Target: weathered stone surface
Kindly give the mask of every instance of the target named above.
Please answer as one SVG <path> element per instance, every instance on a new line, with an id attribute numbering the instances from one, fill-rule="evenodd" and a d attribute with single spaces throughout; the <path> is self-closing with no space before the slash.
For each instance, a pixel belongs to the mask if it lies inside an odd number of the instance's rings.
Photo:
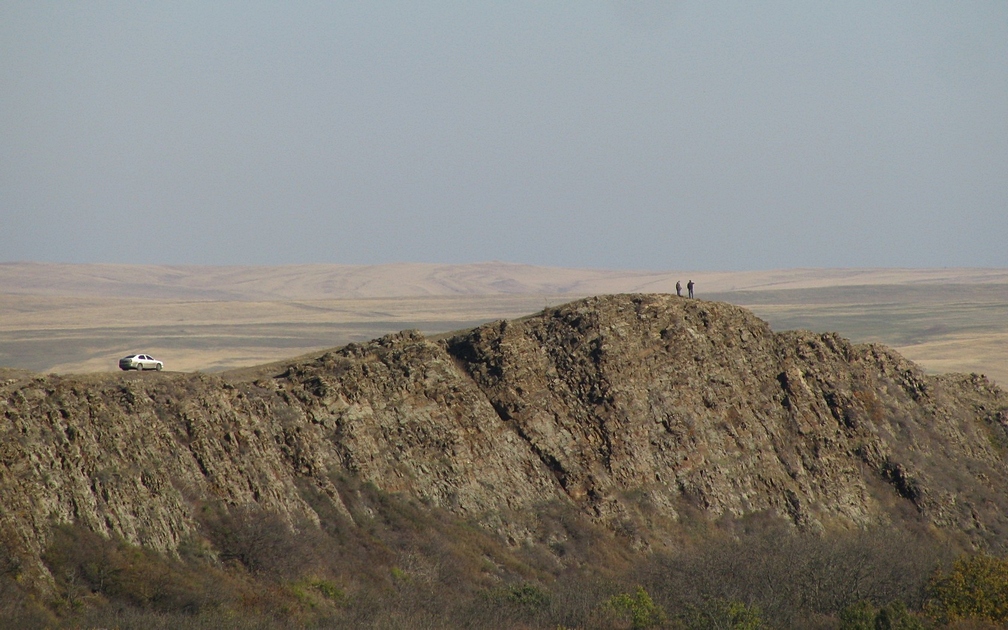
<path id="1" fill-rule="evenodd" d="M 497 409 L 551 469 L 568 496 L 602 516 L 619 513 L 621 493 L 644 489 L 673 516 L 674 499 L 684 496 L 714 515 L 740 515 L 765 509 L 787 514 L 798 524 L 865 523 L 888 518 L 868 484 L 882 478 L 936 522 L 960 523 L 970 511 L 959 505 L 957 519 L 949 520 L 950 495 L 964 499 L 969 483 L 957 491 L 937 488 L 967 465 L 1005 482 L 1005 450 L 994 447 L 991 436 L 1004 434 L 994 419 L 1006 403 L 1003 394 L 978 377 L 929 377 L 895 353 L 880 346 L 855 346 L 835 335 L 803 332 L 772 333 L 763 321 L 732 305 L 647 295 L 595 298 L 560 307 L 521 321 L 490 324 L 449 341 L 450 350 L 460 357 Z M 1004 518 L 990 510 L 986 516 L 1003 524 Z"/>
<path id="2" fill-rule="evenodd" d="M 441 341 L 406 332 L 334 350 L 256 377 L 161 373 L 65 376 L 19 375 L 0 384 L 0 534 L 42 575 L 39 559 L 51 523 L 74 521 L 169 553 L 198 530 L 198 509 L 208 501 L 257 505 L 284 516 L 294 527 L 308 527 L 319 518 L 298 491 L 309 483 L 349 517 L 334 479 L 351 474 L 388 492 L 408 493 L 521 540 L 535 527 L 536 505 L 564 501 L 615 527 L 643 498 L 662 522 L 673 523 L 685 505 L 714 517 L 770 510 L 804 527 L 853 526 L 889 520 L 908 509 L 933 526 L 966 531 L 979 545 L 1008 531 L 1008 399 L 978 375 L 929 376 L 884 346 L 854 345 L 834 334 L 773 333 L 764 322 L 737 306 L 658 295 L 625 295 L 586 299 L 517 321 L 495 322 Z"/>

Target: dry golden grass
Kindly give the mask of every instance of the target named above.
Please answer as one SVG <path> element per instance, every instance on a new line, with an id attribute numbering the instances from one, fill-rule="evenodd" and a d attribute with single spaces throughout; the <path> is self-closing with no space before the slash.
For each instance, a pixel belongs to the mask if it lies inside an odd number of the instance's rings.
<path id="1" fill-rule="evenodd" d="M 213 267 L 94 264 L 0 263 L 0 293 L 56 297 L 147 298 L 178 300 L 247 301 L 280 301 L 485 295 L 560 295 L 579 296 L 629 292 L 673 292 L 676 281 L 695 280 L 699 292 L 761 291 L 885 285 L 910 286 L 915 285 L 1008 284 L 1008 269 L 791 269 L 747 272 L 598 270 L 545 267 L 495 262 L 460 265 L 406 263 L 379 265 L 293 265 L 273 267 Z"/>
<path id="2" fill-rule="evenodd" d="M 545 296 L 485 296 L 294 301 L 283 302 L 163 300 L 34 296 L 0 294 L 0 366 L 23 368 L 42 372 L 73 373 L 117 370 L 117 358 L 136 352 L 148 353 L 163 361 L 167 369 L 182 371 L 216 371 L 274 361 L 355 341 L 363 341 L 401 330 L 415 328 L 430 334 L 471 327 L 497 318 L 516 318 L 568 299 Z"/>
<path id="3" fill-rule="evenodd" d="M 1008 383 L 1008 269 L 800 269 L 751 272 L 646 272 L 548 268 L 500 263 L 464 265 L 403 264 L 372 266 L 304 265 L 277 267 L 192 267 L 0 263 L 0 366 L 58 373 L 115 371 L 117 358 L 138 351 L 162 358 L 169 370 L 216 371 L 271 362 L 412 327 L 431 334 L 469 327 L 493 319 L 518 317 L 587 295 L 634 292 L 674 292 L 675 281 L 695 280 L 698 298 L 726 300 L 750 308 L 777 330 L 796 328 L 837 332 L 857 342 L 876 341 L 890 345 L 932 372 L 960 371 L 984 373 L 1001 384 Z"/>

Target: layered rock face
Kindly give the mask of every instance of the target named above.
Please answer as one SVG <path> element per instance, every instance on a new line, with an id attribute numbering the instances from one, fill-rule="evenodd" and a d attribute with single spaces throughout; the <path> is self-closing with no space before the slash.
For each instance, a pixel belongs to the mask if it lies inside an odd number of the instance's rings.
<path id="1" fill-rule="evenodd" d="M 978 375 L 930 377 L 889 349 L 875 345 L 854 345 L 832 334 L 776 333 L 749 312 L 733 306 L 660 295 L 626 295 L 586 299 L 516 321 L 495 322 L 449 338 L 429 339 L 411 331 L 337 349 L 278 369 L 219 375 L 157 373 L 67 376 L 26 376 L 0 381 L 0 537 L 25 560 L 38 559 L 52 523 L 73 521 L 168 553 L 199 530 L 199 509 L 208 502 L 258 506 L 284 516 L 294 527 L 310 527 L 320 516 L 302 497 L 306 487 L 332 504 L 326 508 L 350 516 L 335 480 L 351 475 L 388 492 L 406 493 L 486 525 L 517 543 L 534 531 L 537 506 L 560 500 L 614 527 L 646 507 L 654 522 L 672 527 L 684 509 L 714 518 L 768 511 L 785 516 L 801 527 L 850 527 L 902 518 L 907 512 L 936 527 L 966 532 L 978 546 L 1008 530 L 1008 398 Z"/>
<path id="2" fill-rule="evenodd" d="M 856 346 L 835 335 L 804 332 L 775 333 L 743 308 L 656 295 L 588 299 L 521 321 L 489 325 L 448 341 L 449 352 L 458 357 L 504 419 L 551 470 L 566 496 L 603 516 L 621 512 L 621 495 L 644 491 L 673 518 L 680 498 L 714 515 L 741 515 L 765 509 L 787 515 L 798 524 L 858 524 L 887 519 L 886 508 L 872 492 L 879 479 L 935 523 L 955 527 L 1004 527 L 1004 518 L 986 502 L 1006 487 L 1006 398 L 980 376 L 930 377 L 894 352 L 877 345 Z M 992 491 L 972 494 L 977 482 Z"/>

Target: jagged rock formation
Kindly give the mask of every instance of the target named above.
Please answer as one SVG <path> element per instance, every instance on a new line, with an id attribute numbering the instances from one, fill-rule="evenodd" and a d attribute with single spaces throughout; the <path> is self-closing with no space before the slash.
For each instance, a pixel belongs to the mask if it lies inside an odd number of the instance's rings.
<path id="1" fill-rule="evenodd" d="M 931 377 L 884 346 L 854 345 L 834 334 L 776 333 L 751 313 L 730 305 L 658 295 L 625 295 L 586 299 L 516 321 L 499 321 L 447 338 L 429 339 L 410 331 L 334 350 L 278 369 L 217 375 L 160 373 L 68 376 L 19 375 L 0 382 L 0 537 L 43 576 L 40 558 L 51 523 L 73 521 L 169 553 L 198 530 L 198 510 L 206 501 L 259 505 L 301 528 L 318 522 L 318 514 L 302 496 L 307 487 L 349 517 L 334 478 L 354 475 L 389 492 L 402 492 L 476 520 L 518 543 L 534 532 L 536 507 L 555 500 L 569 503 L 613 527 L 635 520 L 642 545 L 676 523 L 685 509 L 715 518 L 770 511 L 808 528 L 848 527 L 897 520 L 909 514 L 934 527 L 964 532 L 979 546 L 1008 534 L 1008 398 L 978 375 Z"/>

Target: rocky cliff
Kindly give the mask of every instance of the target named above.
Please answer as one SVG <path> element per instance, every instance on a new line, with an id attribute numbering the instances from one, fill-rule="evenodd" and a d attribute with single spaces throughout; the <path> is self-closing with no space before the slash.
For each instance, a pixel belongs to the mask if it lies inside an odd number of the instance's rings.
<path id="1" fill-rule="evenodd" d="M 929 527 L 964 533 L 976 547 L 1005 541 L 1008 524 L 1008 397 L 977 375 L 930 376 L 885 347 L 853 344 L 831 333 L 775 332 L 748 311 L 729 305 L 660 295 L 621 295 L 582 300 L 515 321 L 499 321 L 443 339 L 405 332 L 282 365 L 219 375 L 158 373 L 68 376 L 13 374 L 0 382 L 0 536 L 7 548 L 44 579 L 40 557 L 53 523 L 72 522 L 168 553 L 199 532 L 199 508 L 209 502 L 235 506 L 255 504 L 299 527 L 311 527 L 328 513 L 351 515 L 336 479 L 349 476 L 388 492 L 403 493 L 481 523 L 515 544 L 535 537 L 537 507 L 554 501 L 568 504 L 613 530 L 629 531 L 640 545 L 655 545 L 686 516 L 714 519 L 766 512 L 782 515 L 803 529 L 847 528 L 910 519 Z"/>

